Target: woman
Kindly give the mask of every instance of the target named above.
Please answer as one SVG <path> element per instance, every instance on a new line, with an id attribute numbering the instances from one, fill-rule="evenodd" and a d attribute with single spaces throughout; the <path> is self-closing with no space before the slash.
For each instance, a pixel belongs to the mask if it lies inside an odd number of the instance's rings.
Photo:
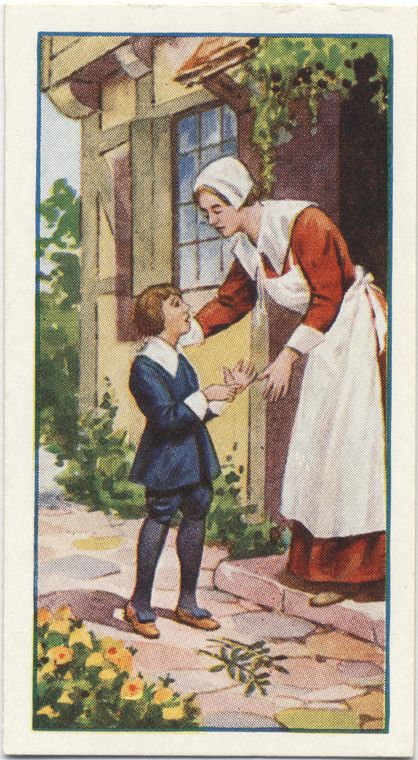
<path id="1" fill-rule="evenodd" d="M 264 396 L 273 402 L 286 395 L 294 364 L 302 354 L 308 355 L 284 476 L 281 512 L 294 521 L 288 568 L 294 574 L 308 581 L 318 582 L 318 593 L 312 596 L 311 604 L 318 606 L 332 604 L 365 589 L 363 584 L 383 579 L 385 574 L 385 478 L 384 429 L 381 376 L 385 365 L 386 316 L 384 296 L 372 283 L 372 277 L 352 263 L 345 240 L 336 225 L 313 202 L 288 200 L 259 202 L 254 200 L 254 183 L 245 166 L 231 156 L 213 162 L 202 171 L 195 181 L 194 197 L 210 224 L 221 233 L 234 256 L 233 264 L 217 294 L 196 316 L 185 342 L 197 343 L 238 321 L 254 307 L 262 308 L 265 291 L 276 302 L 300 314 L 303 319 L 277 357 L 259 376 L 265 383 Z M 239 381 L 237 367 L 230 378 Z"/>

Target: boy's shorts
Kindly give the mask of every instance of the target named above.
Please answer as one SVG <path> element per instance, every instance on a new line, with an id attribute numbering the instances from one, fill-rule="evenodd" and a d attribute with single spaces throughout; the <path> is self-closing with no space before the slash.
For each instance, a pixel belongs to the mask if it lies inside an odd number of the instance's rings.
<path id="1" fill-rule="evenodd" d="M 185 517 L 198 521 L 205 518 L 210 506 L 213 495 L 213 489 L 211 484 L 206 482 L 168 491 L 159 491 L 151 489 L 146 489 L 146 507 L 150 516 L 157 522 L 164 525 L 169 525 L 177 510 L 180 509 Z"/>

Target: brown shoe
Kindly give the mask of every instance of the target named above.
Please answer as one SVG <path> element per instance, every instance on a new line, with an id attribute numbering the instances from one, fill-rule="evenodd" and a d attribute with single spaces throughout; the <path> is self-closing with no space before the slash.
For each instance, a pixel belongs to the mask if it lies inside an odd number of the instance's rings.
<path id="1" fill-rule="evenodd" d="M 132 604 L 128 603 L 124 610 L 124 617 L 131 625 L 135 632 L 147 638 L 157 639 L 160 635 L 160 631 L 159 630 L 153 621 L 145 622 L 141 622 L 138 618 Z"/>
<path id="2" fill-rule="evenodd" d="M 175 615 L 178 622 L 188 626 L 204 630 L 211 631 L 220 628 L 220 623 L 214 619 L 210 617 L 203 617 L 201 618 L 193 616 L 192 614 L 181 608 L 177 608 L 175 611 Z"/>

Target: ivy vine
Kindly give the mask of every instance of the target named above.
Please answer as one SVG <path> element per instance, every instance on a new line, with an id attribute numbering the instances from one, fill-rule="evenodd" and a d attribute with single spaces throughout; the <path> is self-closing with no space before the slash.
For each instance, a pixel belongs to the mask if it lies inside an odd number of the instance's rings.
<path id="1" fill-rule="evenodd" d="M 297 122 L 294 106 L 297 101 L 304 99 L 309 105 L 312 134 L 316 133 L 319 103 L 331 93 L 337 93 L 343 98 L 369 99 L 375 106 L 377 113 L 383 114 L 387 110 L 388 98 L 387 90 L 390 58 L 389 39 L 385 37 L 365 38 L 309 37 L 262 37 L 251 39 L 248 43 L 255 53 L 233 74 L 237 81 L 247 86 L 251 93 L 250 105 L 255 111 L 252 140 L 260 149 L 263 162 L 262 182 L 264 191 L 269 193 L 274 181 L 275 148 L 290 141 Z"/>

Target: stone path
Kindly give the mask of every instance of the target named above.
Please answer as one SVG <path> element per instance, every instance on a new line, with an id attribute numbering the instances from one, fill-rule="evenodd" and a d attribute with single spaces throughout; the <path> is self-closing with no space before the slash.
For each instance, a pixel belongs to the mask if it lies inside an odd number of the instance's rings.
<path id="1" fill-rule="evenodd" d="M 112 635 L 137 648 L 136 666 L 147 677 L 154 678 L 170 673 L 182 693 L 196 692 L 205 726 L 219 728 L 326 728 L 382 730 L 384 715 L 384 649 L 378 644 L 360 640 L 336 628 L 244 600 L 236 594 L 214 589 L 214 575 L 228 553 L 220 547 L 205 547 L 199 582 L 199 603 L 210 610 L 221 623 L 221 628 L 212 635 L 177 624 L 172 612 L 176 605 L 179 574 L 175 545 L 176 529 L 170 529 L 168 540 L 157 571 L 153 603 L 157 611 L 161 638 L 157 641 L 148 641 L 134 634 L 122 618 L 122 609 L 131 592 L 135 570 L 135 548 L 140 521 L 126 521 L 111 519 L 99 512 L 89 512 L 81 506 L 51 498 L 39 509 L 39 560 L 38 589 L 40 606 L 48 606 L 53 609 L 65 603 L 99 635 Z M 231 680 L 225 672 L 208 672 L 214 661 L 197 650 L 210 646 L 208 638 L 230 637 L 248 644 L 261 639 L 266 640 L 272 654 L 287 657 L 281 663 L 289 673 L 272 670 L 270 687 L 266 696 L 255 693 L 249 697 L 244 696 L 242 686 Z"/>

